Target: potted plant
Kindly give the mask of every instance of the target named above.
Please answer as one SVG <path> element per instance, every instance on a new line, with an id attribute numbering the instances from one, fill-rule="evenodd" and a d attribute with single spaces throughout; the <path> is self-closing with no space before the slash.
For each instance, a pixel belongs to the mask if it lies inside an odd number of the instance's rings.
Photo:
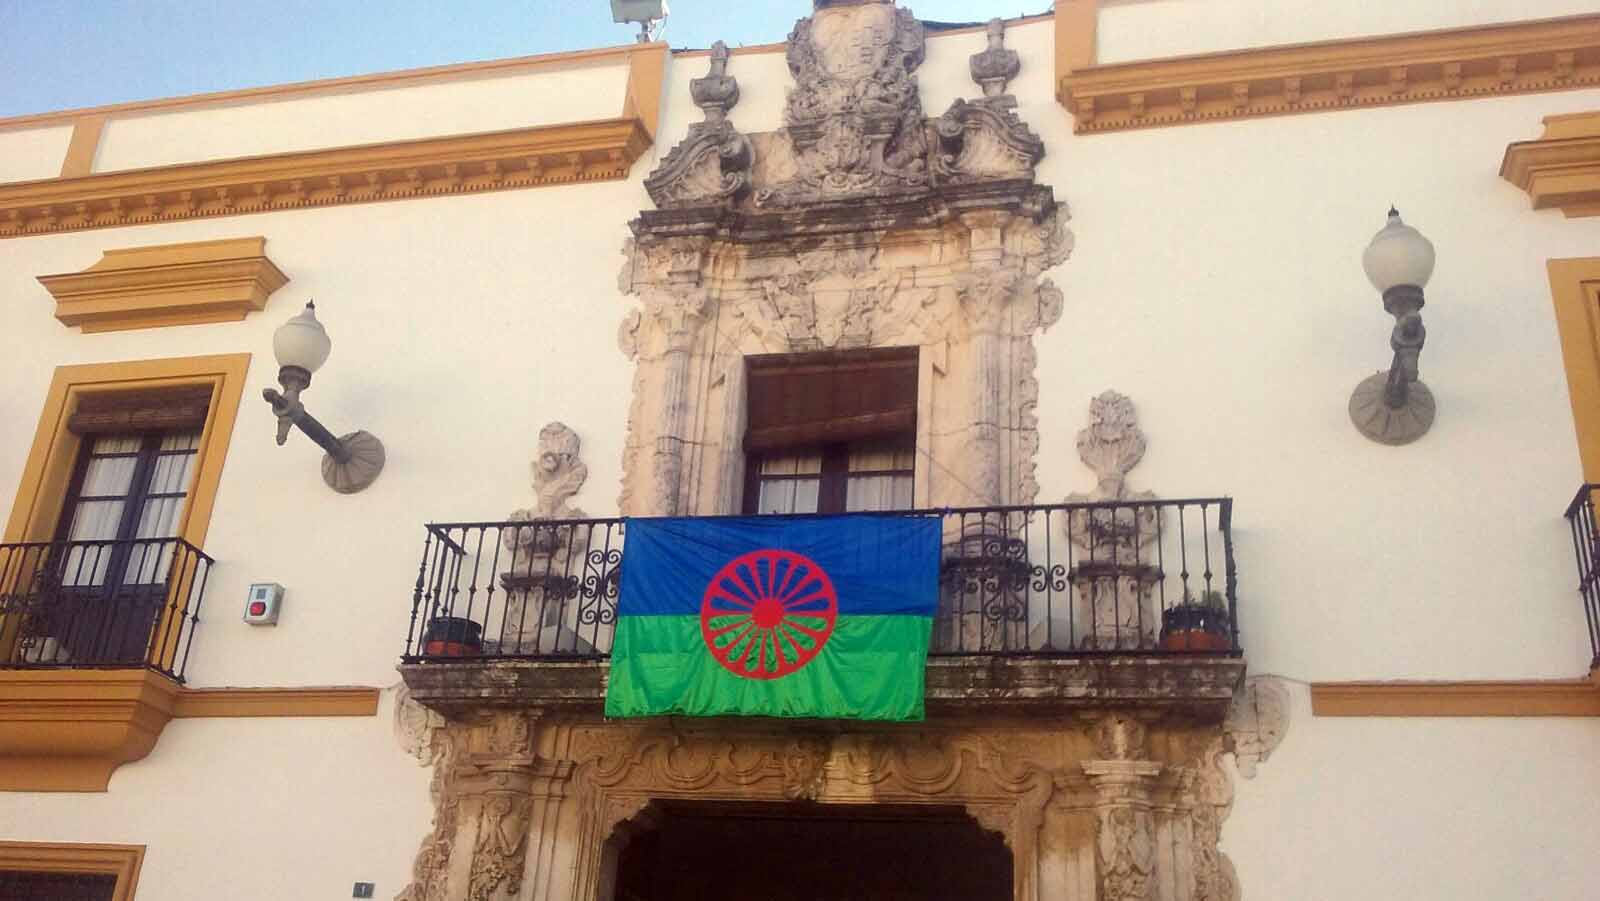
<path id="1" fill-rule="evenodd" d="M 460 617 L 436 616 L 428 621 L 423 640 L 423 656 L 476 656 L 482 653 L 482 627 L 472 620 Z"/>
<path id="2" fill-rule="evenodd" d="M 1160 647 L 1164 650 L 1209 652 L 1230 650 L 1231 645 L 1231 624 L 1226 597 L 1216 590 L 1204 590 L 1198 601 L 1186 591 L 1182 603 L 1163 611 Z"/>

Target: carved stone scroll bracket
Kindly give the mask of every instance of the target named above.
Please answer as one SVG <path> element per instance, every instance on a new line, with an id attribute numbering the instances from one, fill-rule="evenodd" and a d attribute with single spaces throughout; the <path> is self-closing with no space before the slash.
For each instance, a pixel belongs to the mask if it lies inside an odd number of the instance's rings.
<path id="1" fill-rule="evenodd" d="M 725 115 L 739 100 L 739 87 L 736 79 L 726 74 L 730 54 L 725 43 L 718 41 L 713 45 L 709 74 L 690 81 L 691 97 L 705 115 L 704 121 L 690 126 L 687 137 L 672 149 L 644 182 L 645 188 L 658 207 L 665 209 L 732 205 L 750 191 L 755 149 L 751 141 L 732 126 Z"/>
<path id="2" fill-rule="evenodd" d="M 1243 779 L 1255 778 L 1258 764 L 1265 762 L 1282 741 L 1288 729 L 1290 717 L 1290 696 L 1282 680 L 1271 676 L 1248 677 L 1235 696 L 1228 713 L 1224 728 L 1225 747 L 1234 753 L 1237 768 Z"/>
<path id="3" fill-rule="evenodd" d="M 1080 460 L 1097 476 L 1097 488 L 1087 500 L 1117 500 L 1125 497 L 1125 478 L 1142 459 L 1146 450 L 1146 438 L 1139 424 L 1136 408 L 1129 397 L 1113 390 L 1106 390 L 1090 401 L 1089 424 L 1077 434 L 1076 446 Z"/>

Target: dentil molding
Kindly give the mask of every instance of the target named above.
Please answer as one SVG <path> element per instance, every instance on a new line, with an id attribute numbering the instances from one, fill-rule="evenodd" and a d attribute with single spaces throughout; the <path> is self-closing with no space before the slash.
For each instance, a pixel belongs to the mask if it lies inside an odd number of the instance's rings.
<path id="1" fill-rule="evenodd" d="M 1600 14 L 1573 17 L 1282 46 L 1073 68 L 1060 79 L 1058 97 L 1074 118 L 1079 134 L 1398 104 L 1584 88 L 1600 84 Z"/>

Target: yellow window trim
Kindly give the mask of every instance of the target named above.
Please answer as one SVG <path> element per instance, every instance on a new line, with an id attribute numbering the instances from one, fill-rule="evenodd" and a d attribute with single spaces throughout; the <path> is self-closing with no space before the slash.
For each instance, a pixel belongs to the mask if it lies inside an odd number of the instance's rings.
<path id="1" fill-rule="evenodd" d="M 0 841 L 0 870 L 84 874 L 101 874 L 116 875 L 117 881 L 112 896 L 113 901 L 130 901 L 134 898 L 145 849 L 144 845 L 58 843 L 45 843 Z"/>
<path id="2" fill-rule="evenodd" d="M 194 482 L 179 522 L 178 536 L 203 549 L 228 446 L 239 408 L 251 354 L 234 354 L 60 366 L 55 369 L 4 534 L 6 543 L 52 539 L 81 440 L 67 428 L 69 420 L 83 394 L 118 391 L 202 385 L 212 387 L 212 402 L 203 428 Z"/>
<path id="3" fill-rule="evenodd" d="M 1590 482 L 1600 481 L 1600 257 L 1550 260 L 1547 264 L 1568 385 L 1584 479 Z"/>
<path id="4" fill-rule="evenodd" d="M 117 330 L 243 320 L 249 313 L 264 309 L 270 295 L 289 280 L 266 254 L 264 236 L 105 250 L 101 259 L 82 271 L 41 276 L 37 279 L 56 301 L 55 317 L 66 326 L 79 326 L 85 333 Z"/>

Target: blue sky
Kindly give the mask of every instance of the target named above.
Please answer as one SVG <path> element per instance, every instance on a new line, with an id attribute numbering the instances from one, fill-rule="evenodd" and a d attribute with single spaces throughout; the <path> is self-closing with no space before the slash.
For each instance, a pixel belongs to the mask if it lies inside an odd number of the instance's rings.
<path id="1" fill-rule="evenodd" d="M 608 0 L 141 0 L 0 0 L 0 117 L 179 95 L 627 43 L 637 29 L 611 23 Z M 673 12 L 662 37 L 675 47 L 703 47 L 720 38 L 732 45 L 781 41 L 796 19 L 809 13 L 812 0 L 668 0 Z M 1049 0 L 904 0 L 923 20 L 971 21 L 1044 12 Z"/>

